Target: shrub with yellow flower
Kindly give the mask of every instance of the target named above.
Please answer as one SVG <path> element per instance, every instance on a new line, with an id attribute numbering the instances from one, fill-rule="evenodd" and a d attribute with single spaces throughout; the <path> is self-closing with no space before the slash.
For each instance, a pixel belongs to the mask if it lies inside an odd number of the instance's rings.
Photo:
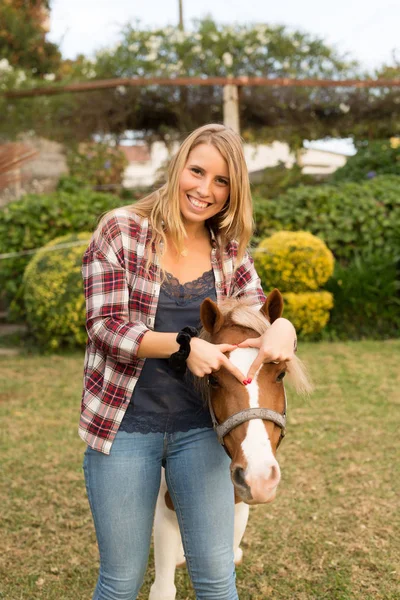
<path id="1" fill-rule="evenodd" d="M 63 347 L 71 348 L 84 345 L 86 340 L 85 321 L 85 302 L 83 291 L 81 273 L 82 257 L 90 238 L 90 233 L 83 232 L 59 237 L 46 244 L 33 258 L 26 267 L 24 275 L 24 295 L 27 323 L 31 333 L 40 347 L 46 350 L 53 350 Z"/>
<path id="2" fill-rule="evenodd" d="M 284 316 L 292 322 L 298 333 L 305 337 L 319 333 L 325 327 L 329 320 L 330 311 L 333 307 L 333 295 L 327 291 L 317 291 L 319 292 L 287 293 L 283 294 L 284 300 Z"/>
<path id="3" fill-rule="evenodd" d="M 277 287 L 283 294 L 285 305 L 284 316 L 292 321 L 298 332 L 304 336 L 318 333 L 324 328 L 329 319 L 329 312 L 333 305 L 333 296 L 329 292 L 319 291 L 333 273 L 334 265 L 334 258 L 332 253 L 321 239 L 305 231 L 292 232 L 288 231 L 280 231 L 265 239 L 260 243 L 254 254 L 255 265 L 262 281 L 264 289 L 268 290 Z"/>

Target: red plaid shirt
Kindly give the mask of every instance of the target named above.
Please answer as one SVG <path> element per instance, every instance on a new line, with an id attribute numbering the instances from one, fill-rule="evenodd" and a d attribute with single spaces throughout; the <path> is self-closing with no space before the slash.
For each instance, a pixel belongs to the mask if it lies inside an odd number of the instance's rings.
<path id="1" fill-rule="evenodd" d="M 161 278 L 159 259 L 156 255 L 154 262 L 146 269 L 151 228 L 147 219 L 138 216 L 126 209 L 119 208 L 106 218 L 97 241 L 93 237 L 84 255 L 82 270 L 86 303 L 86 325 L 88 336 L 84 365 L 83 390 L 79 436 L 92 448 L 108 454 L 131 397 L 145 360 L 136 356 L 144 333 L 154 328 Z M 254 299 L 254 304 L 261 305 L 266 300 L 250 256 L 247 253 L 234 273 L 233 264 L 237 254 L 237 243 L 230 242 L 225 249 L 220 249 L 217 239 L 212 235 L 211 262 L 215 277 L 217 301 L 227 296 L 232 297 L 246 296 Z"/>

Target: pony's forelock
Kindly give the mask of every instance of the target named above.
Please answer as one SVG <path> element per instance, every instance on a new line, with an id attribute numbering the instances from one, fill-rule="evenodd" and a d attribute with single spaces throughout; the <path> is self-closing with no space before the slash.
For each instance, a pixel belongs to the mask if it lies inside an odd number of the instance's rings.
<path id="1" fill-rule="evenodd" d="M 218 303 L 218 308 L 224 317 L 229 317 L 233 323 L 239 326 L 248 328 L 253 330 L 261 336 L 270 326 L 270 323 L 264 314 L 249 300 L 242 298 L 227 298 Z M 206 332 L 202 331 L 201 335 L 202 339 L 208 339 L 212 336 Z"/>

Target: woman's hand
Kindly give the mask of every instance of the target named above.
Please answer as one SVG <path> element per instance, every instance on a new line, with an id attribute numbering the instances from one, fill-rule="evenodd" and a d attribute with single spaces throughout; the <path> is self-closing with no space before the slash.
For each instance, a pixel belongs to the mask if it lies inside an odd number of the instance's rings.
<path id="1" fill-rule="evenodd" d="M 294 356 L 296 340 L 296 333 L 292 324 L 286 319 L 278 318 L 268 329 L 264 334 L 257 338 L 249 338 L 238 345 L 239 348 L 251 347 L 260 349 L 247 374 L 247 379 L 253 379 L 257 371 L 263 363 L 280 362 L 290 361 Z"/>
<path id="2" fill-rule="evenodd" d="M 227 344 L 213 344 L 199 338 L 195 337 L 191 339 L 191 350 L 187 362 L 187 366 L 193 374 L 199 377 L 206 375 L 218 370 L 223 366 L 242 383 L 246 379 L 239 369 L 232 364 L 224 353 L 236 349 L 237 345 Z"/>

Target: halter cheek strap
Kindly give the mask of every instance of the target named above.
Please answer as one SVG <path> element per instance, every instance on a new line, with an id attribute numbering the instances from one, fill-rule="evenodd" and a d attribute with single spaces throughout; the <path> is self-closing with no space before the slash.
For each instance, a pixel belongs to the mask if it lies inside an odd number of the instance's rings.
<path id="1" fill-rule="evenodd" d="M 219 424 L 216 418 L 210 398 L 209 400 L 209 409 L 214 429 L 217 435 L 218 440 L 221 445 L 224 446 L 224 437 L 232 430 L 243 423 L 247 422 L 254 419 L 260 419 L 272 422 L 279 426 L 281 428 L 281 432 L 277 447 L 278 447 L 286 433 L 287 398 L 285 388 L 284 391 L 284 412 L 280 413 L 270 409 L 258 407 L 245 409 L 234 414 L 228 417 L 223 423 Z"/>

